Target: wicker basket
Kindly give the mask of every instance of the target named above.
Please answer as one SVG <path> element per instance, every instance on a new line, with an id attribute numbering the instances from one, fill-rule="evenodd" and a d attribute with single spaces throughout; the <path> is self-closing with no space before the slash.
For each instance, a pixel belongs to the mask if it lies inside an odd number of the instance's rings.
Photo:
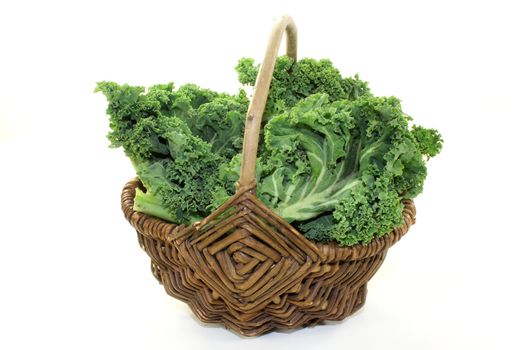
<path id="1" fill-rule="evenodd" d="M 293 227 L 265 206 L 255 195 L 255 164 L 260 126 L 280 41 L 284 33 L 287 32 L 287 55 L 296 60 L 296 28 L 291 18 L 286 16 L 277 21 L 272 31 L 265 56 L 258 75 L 253 98 L 248 110 L 245 129 L 241 174 L 235 194 L 217 210 L 200 222 L 188 227 L 174 224 L 134 211 L 133 204 L 136 187 L 144 189 L 139 179 L 135 178 L 125 185 L 122 195 L 122 208 L 127 219 L 137 231 L 140 245 L 150 257 L 153 274 L 164 286 L 168 294 L 187 303 L 201 321 L 221 324 L 245 336 L 257 336 L 275 329 L 288 329 L 317 324 L 325 320 L 342 320 L 360 308 L 365 302 L 367 283 L 381 265 L 389 248 L 403 236 L 415 221 L 415 208 L 411 200 L 404 201 L 403 225 L 387 235 L 373 240 L 370 244 L 340 247 L 335 244 L 317 244 L 307 239 Z"/>

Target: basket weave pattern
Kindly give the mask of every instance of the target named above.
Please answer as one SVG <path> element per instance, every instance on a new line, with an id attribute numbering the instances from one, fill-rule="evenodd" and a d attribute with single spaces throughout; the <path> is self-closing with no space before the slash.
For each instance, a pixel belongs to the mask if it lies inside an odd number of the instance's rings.
<path id="1" fill-rule="evenodd" d="M 376 239 L 366 246 L 340 247 L 334 244 L 314 244 L 267 208 L 247 189 L 238 192 L 201 225 L 188 227 L 171 224 L 133 210 L 134 189 L 142 185 L 137 177 L 125 185 L 122 195 L 122 208 L 127 219 L 137 231 L 140 245 L 151 257 L 153 274 L 164 286 L 168 294 L 187 303 L 201 321 L 224 324 L 228 328 L 247 336 L 256 336 L 274 329 L 287 329 L 316 324 L 324 320 L 341 320 L 354 312 L 363 305 L 366 295 L 366 283 L 376 272 L 385 258 L 388 248 L 400 239 L 415 221 L 415 208 L 411 200 L 404 201 L 403 225 L 387 235 Z"/>

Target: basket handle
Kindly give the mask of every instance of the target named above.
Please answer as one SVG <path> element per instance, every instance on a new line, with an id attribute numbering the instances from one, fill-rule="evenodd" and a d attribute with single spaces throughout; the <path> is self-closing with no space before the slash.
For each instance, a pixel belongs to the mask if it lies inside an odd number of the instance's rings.
<path id="1" fill-rule="evenodd" d="M 280 44 L 285 30 L 287 35 L 287 55 L 295 61 L 297 58 L 297 29 L 293 19 L 289 16 L 283 16 L 276 20 L 272 29 L 267 46 L 265 56 L 258 73 L 254 88 L 253 96 L 248 109 L 246 119 L 242 155 L 242 161 L 240 171 L 240 178 L 237 184 L 237 190 L 252 186 L 255 182 L 256 161 L 260 129 L 263 113 L 265 109 L 267 99 Z"/>

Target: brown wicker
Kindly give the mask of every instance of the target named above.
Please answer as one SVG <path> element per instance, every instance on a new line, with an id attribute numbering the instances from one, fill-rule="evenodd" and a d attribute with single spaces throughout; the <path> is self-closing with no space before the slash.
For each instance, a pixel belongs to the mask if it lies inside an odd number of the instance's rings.
<path id="1" fill-rule="evenodd" d="M 255 163 L 261 119 L 263 113 L 280 40 L 285 30 L 287 34 L 287 55 L 296 59 L 296 28 L 290 17 L 283 17 L 275 24 L 257 80 L 253 98 L 248 111 L 245 130 L 241 174 L 235 195 L 205 219 L 189 227 L 174 224 L 134 211 L 133 204 L 136 187 L 144 189 L 139 179 L 135 178 L 125 185 L 122 195 L 122 208 L 127 219 L 137 231 L 140 245 L 150 257 L 153 274 L 164 286 L 168 294 L 187 303 L 201 321 L 221 324 L 245 336 L 256 336 L 275 329 L 288 329 L 317 324 L 325 320 L 342 320 L 364 305 L 368 282 L 382 264 L 388 249 L 404 235 L 415 221 L 415 208 L 411 200 L 404 201 L 403 225 L 387 235 L 373 240 L 370 244 L 341 247 L 335 244 L 317 244 L 310 241 L 288 223 L 265 206 L 255 195 Z"/>

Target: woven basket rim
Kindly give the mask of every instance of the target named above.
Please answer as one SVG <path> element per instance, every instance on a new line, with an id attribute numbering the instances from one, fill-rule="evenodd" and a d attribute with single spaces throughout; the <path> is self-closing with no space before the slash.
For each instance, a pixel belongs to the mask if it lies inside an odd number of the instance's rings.
<path id="1" fill-rule="evenodd" d="M 335 242 L 323 243 L 311 241 L 318 249 L 323 261 L 328 262 L 346 260 L 359 260 L 376 254 L 381 251 L 387 249 L 398 241 L 403 236 L 408 232 L 409 227 L 415 223 L 415 218 L 416 210 L 413 201 L 409 199 L 402 200 L 404 205 L 403 214 L 403 224 L 385 235 L 379 237 L 375 237 L 371 242 L 365 245 L 361 244 L 355 244 L 351 246 L 340 246 Z M 142 186 L 141 179 L 137 176 L 128 181 L 122 190 L 121 205 L 126 218 L 134 228 L 142 234 L 164 241 L 169 244 L 176 244 L 168 238 L 173 233 L 188 227 L 184 225 L 180 225 L 133 210 L 134 203 L 135 189 Z"/>

